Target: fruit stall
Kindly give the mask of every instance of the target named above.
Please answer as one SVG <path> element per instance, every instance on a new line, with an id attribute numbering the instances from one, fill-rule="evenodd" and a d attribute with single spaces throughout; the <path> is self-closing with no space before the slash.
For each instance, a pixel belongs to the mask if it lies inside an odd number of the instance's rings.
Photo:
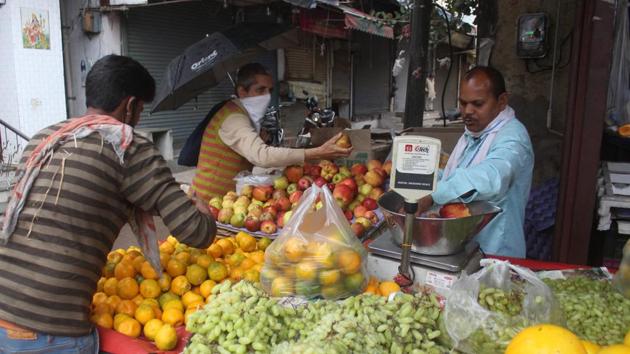
<path id="1" fill-rule="evenodd" d="M 204 250 L 186 246 L 170 235 L 159 247 L 161 270 L 155 270 L 137 247 L 111 251 L 92 301 L 92 321 L 98 326 L 102 352 L 115 353 L 161 352 L 172 353 L 505 353 L 509 354 L 534 353 L 630 353 L 630 301 L 618 291 L 628 270 L 621 268 L 615 278 L 606 270 L 483 255 L 472 242 L 463 242 L 458 254 L 467 259 L 465 265 L 453 271 L 435 264 L 453 266 L 453 260 L 439 256 L 411 258 L 416 282 L 403 290 L 394 280 L 399 262 L 391 247 L 384 251 L 383 240 L 396 241 L 398 209 L 394 200 L 388 205 L 385 191 L 391 165 L 375 161 L 346 168 L 329 163 L 288 167 L 282 176 L 275 176 L 269 185 L 247 186 L 209 202 L 222 227 L 222 235 Z M 478 212 L 487 215 L 492 212 L 472 206 L 465 213 L 451 208 L 430 211 L 431 215 L 418 216 L 418 227 L 437 233 L 445 220 L 468 219 L 467 226 L 447 227 L 460 233 L 468 240 L 465 228 L 477 229 L 488 217 L 472 222 Z M 439 276 L 452 276 L 451 282 L 435 281 Z"/>

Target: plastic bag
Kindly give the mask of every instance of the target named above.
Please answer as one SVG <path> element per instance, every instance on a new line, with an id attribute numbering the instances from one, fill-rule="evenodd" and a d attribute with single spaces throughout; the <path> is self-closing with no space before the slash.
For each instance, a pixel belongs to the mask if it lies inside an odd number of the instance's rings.
<path id="1" fill-rule="evenodd" d="M 320 188 L 315 185 L 306 190 L 295 210 L 279 236 L 265 251 L 265 263 L 261 273 L 261 284 L 265 291 L 275 297 L 279 297 L 296 295 L 308 298 L 321 296 L 327 299 L 337 299 L 361 293 L 367 284 L 367 252 L 352 231 L 341 210 L 327 187 Z"/>
<path id="2" fill-rule="evenodd" d="M 442 317 L 443 325 L 455 348 L 465 353 L 476 354 L 502 354 L 513 337 L 524 328 L 539 323 L 548 323 L 563 324 L 562 310 L 549 287 L 530 270 L 513 265 L 508 262 L 485 259 L 481 261 L 482 269 L 471 275 L 462 274 L 459 280 L 454 283 L 448 296 Z M 488 303 L 492 303 L 493 312 L 481 305 L 480 301 L 489 307 Z M 503 304 L 508 304 L 504 311 Z"/>
<path id="3" fill-rule="evenodd" d="M 618 270 L 615 274 L 613 278 L 613 284 L 616 289 L 626 298 L 630 298 L 630 240 L 628 240 L 624 246 L 623 251 L 623 256 Z"/>
<path id="4" fill-rule="evenodd" d="M 253 174 L 249 171 L 244 170 L 240 172 L 232 179 L 236 181 L 235 191 L 237 195 L 241 195 L 242 188 L 248 185 L 251 186 L 258 186 L 273 185 L 274 180 L 282 176 L 282 173 L 276 174 L 267 174 L 257 175 Z"/>

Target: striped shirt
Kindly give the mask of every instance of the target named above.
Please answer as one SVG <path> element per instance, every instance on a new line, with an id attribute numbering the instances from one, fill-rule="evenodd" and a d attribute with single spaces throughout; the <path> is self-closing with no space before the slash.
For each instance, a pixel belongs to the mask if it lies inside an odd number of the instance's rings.
<path id="1" fill-rule="evenodd" d="M 136 134 L 128 148 L 122 166 L 111 144 L 103 141 L 97 132 L 85 138 L 67 142 L 58 148 L 49 162 L 43 166 L 31 190 L 14 232 L 6 245 L 0 245 L 0 318 L 26 328 L 51 335 L 70 336 L 82 336 L 91 332 L 92 325 L 89 321 L 91 299 L 108 254 L 120 230 L 128 220 L 134 206 L 160 215 L 172 234 L 182 242 L 195 247 L 206 247 L 213 239 L 216 229 L 211 217 L 199 213 L 175 181 L 164 159 L 150 141 Z M 62 126 L 65 121 L 40 131 L 25 147 L 21 161 L 20 170 L 34 148 L 47 136 Z"/>

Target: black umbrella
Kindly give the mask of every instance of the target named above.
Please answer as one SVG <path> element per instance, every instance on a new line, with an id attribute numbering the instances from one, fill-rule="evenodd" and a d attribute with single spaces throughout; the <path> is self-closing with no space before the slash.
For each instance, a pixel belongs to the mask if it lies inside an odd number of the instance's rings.
<path id="1" fill-rule="evenodd" d="M 228 73 L 253 60 L 266 50 L 273 50 L 297 43 L 295 29 L 285 25 L 269 23 L 243 23 L 212 34 L 192 45 L 170 62 L 158 87 L 157 93 L 152 112 L 176 109 L 213 86 L 225 79 Z"/>

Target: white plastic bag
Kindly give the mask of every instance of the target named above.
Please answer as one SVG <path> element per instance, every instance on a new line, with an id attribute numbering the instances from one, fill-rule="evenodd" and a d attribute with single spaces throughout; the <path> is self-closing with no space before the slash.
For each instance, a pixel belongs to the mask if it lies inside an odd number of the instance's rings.
<path id="1" fill-rule="evenodd" d="M 274 180 L 282 176 L 282 173 L 274 174 L 269 174 L 257 175 L 253 174 L 249 171 L 241 171 L 232 179 L 236 181 L 235 191 L 237 195 L 241 195 L 241 189 L 247 185 L 254 186 L 266 186 L 273 185 Z"/>

